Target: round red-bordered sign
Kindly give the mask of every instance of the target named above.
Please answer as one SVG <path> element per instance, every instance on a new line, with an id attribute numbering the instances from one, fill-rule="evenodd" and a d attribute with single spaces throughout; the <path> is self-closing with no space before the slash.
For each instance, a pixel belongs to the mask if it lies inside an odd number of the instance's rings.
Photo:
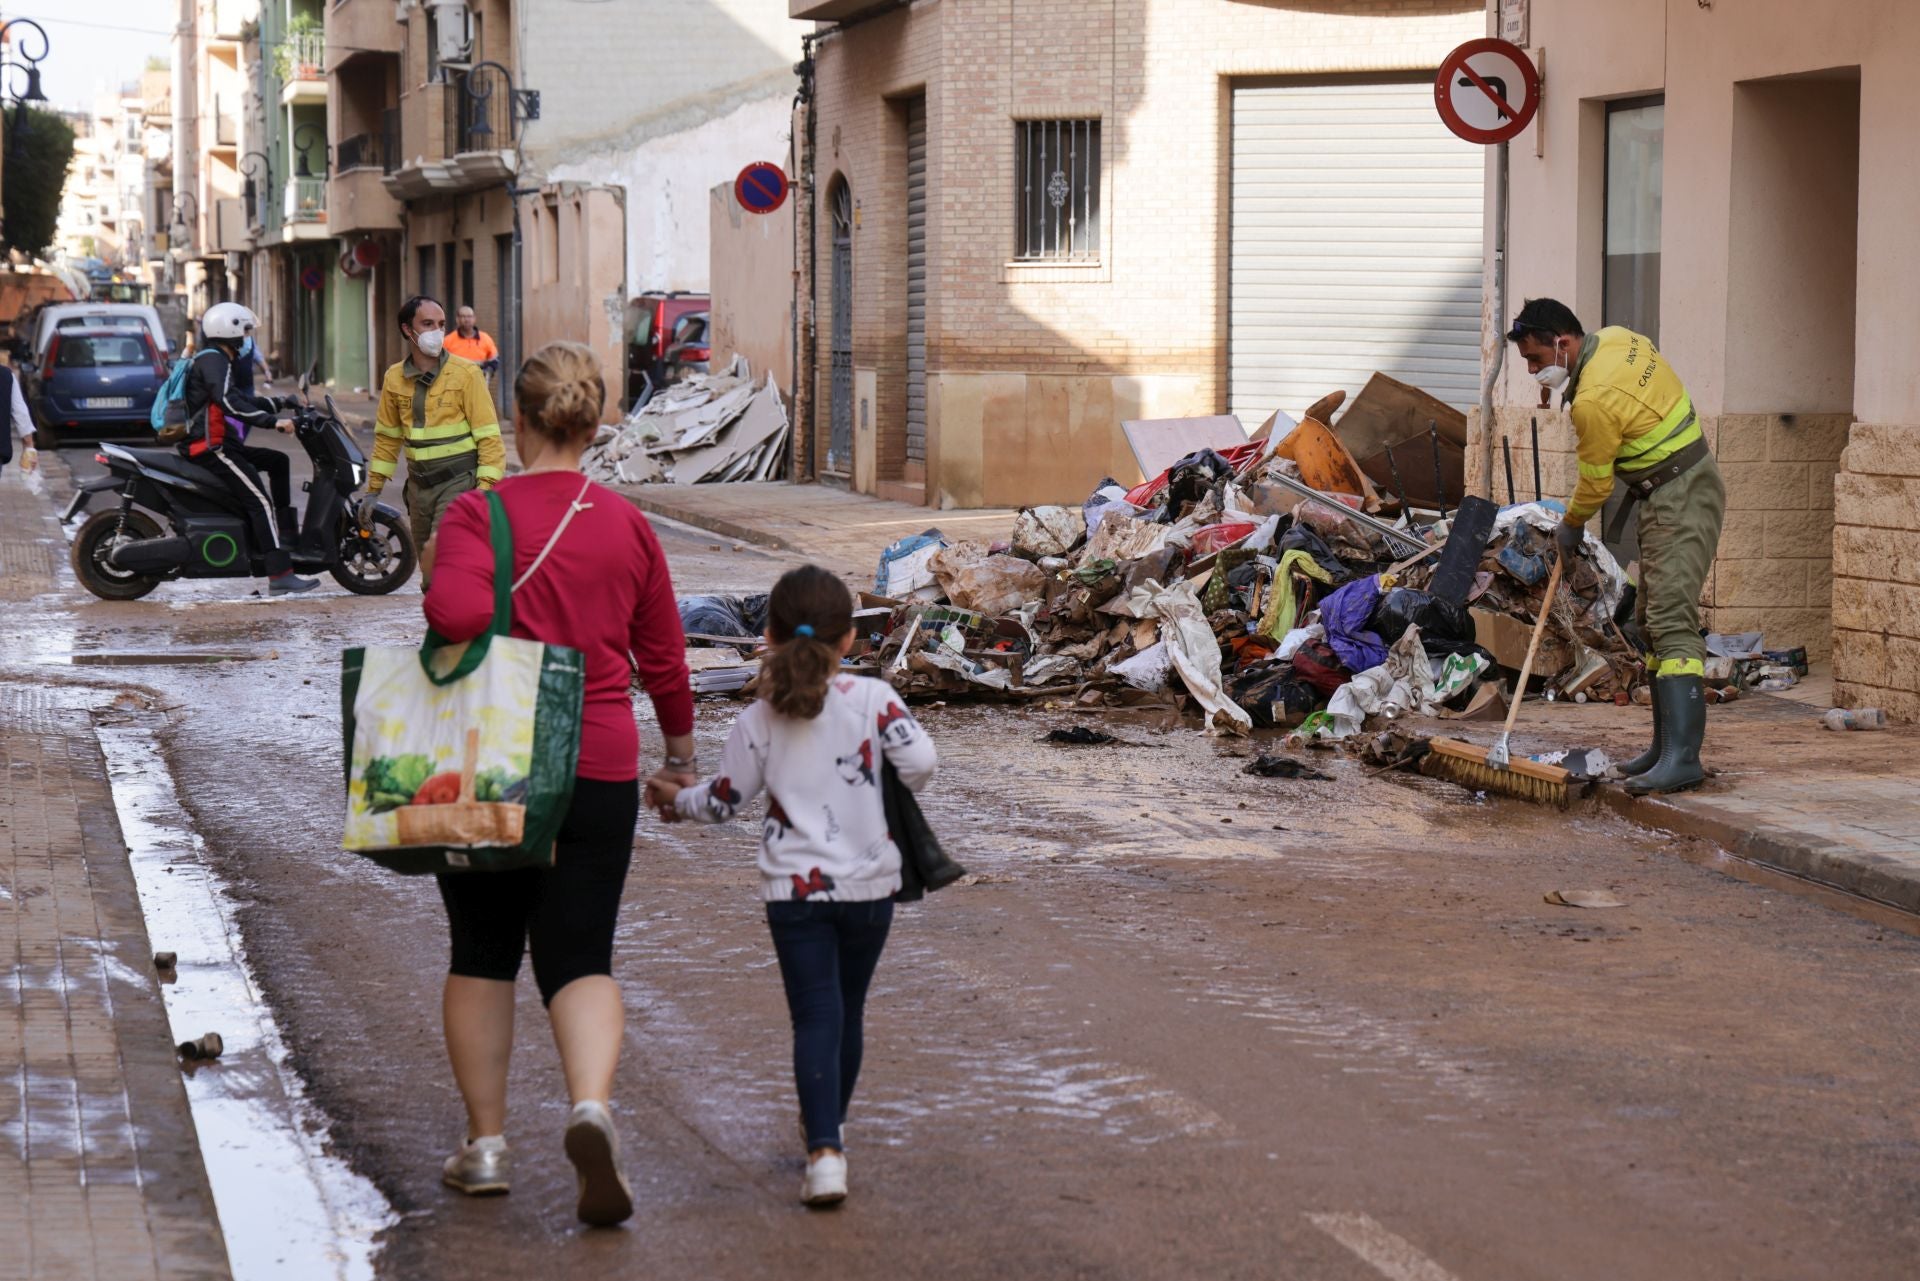
<path id="1" fill-rule="evenodd" d="M 1435 77 L 1435 99 L 1438 112 L 1450 131 L 1470 142 L 1491 144 L 1509 141 L 1525 129 L 1538 110 L 1541 93 L 1539 75 L 1529 56 L 1517 46 L 1500 39 L 1484 38 L 1467 42 L 1446 55 Z"/>
<path id="2" fill-rule="evenodd" d="M 300 282 L 303 288 L 312 291 L 316 291 L 324 287 L 325 279 L 324 269 L 316 265 L 307 265 L 300 272 Z"/>
<path id="3" fill-rule="evenodd" d="M 736 200 L 744 210 L 758 214 L 769 214 L 778 210 L 786 201 L 789 191 L 789 181 L 783 170 L 777 165 L 767 162 L 755 162 L 744 167 L 735 181 Z"/>

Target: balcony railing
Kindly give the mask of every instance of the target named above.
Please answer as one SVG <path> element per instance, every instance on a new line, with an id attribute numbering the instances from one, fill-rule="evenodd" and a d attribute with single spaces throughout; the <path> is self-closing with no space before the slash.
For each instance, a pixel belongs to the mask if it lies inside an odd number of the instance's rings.
<path id="1" fill-rule="evenodd" d="M 396 107 L 387 109 L 382 113 L 381 126 L 381 155 L 383 172 L 392 173 L 399 167 L 401 156 L 401 111 Z"/>
<path id="2" fill-rule="evenodd" d="M 283 216 L 285 223 L 324 223 L 327 219 L 327 180 L 323 177 L 296 178 L 287 181 Z"/>
<path id="3" fill-rule="evenodd" d="M 448 71 L 444 98 L 446 114 L 445 132 L 448 154 L 509 150 L 514 147 L 518 122 L 512 104 L 512 93 L 504 77 L 497 73 L 483 70 L 479 79 L 470 78 L 467 72 Z"/>
<path id="4" fill-rule="evenodd" d="M 357 169 L 382 167 L 382 150 L 379 137 L 367 134 L 357 134 L 340 140 L 335 146 L 335 155 L 337 169 L 342 172 Z"/>
<path id="5" fill-rule="evenodd" d="M 312 81 L 325 79 L 325 40 L 323 31 L 310 31 L 294 34 L 281 42 L 277 63 L 286 81 Z"/>

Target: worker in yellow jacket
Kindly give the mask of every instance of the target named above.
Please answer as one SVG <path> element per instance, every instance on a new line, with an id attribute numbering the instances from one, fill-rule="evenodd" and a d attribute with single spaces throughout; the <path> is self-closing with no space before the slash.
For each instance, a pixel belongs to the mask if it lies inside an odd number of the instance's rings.
<path id="1" fill-rule="evenodd" d="M 409 347 L 409 356 L 386 370 L 375 421 L 375 446 L 363 508 L 370 509 L 373 497 L 395 473 L 402 451 L 407 459 L 406 501 L 416 549 L 424 549 L 445 511 L 458 496 L 474 488 L 489 489 L 505 476 L 505 453 L 498 417 L 479 366 L 445 350 L 445 311 L 435 299 L 415 295 L 398 309 L 398 326 Z M 363 528 L 370 522 L 370 510 L 359 512 Z"/>
<path id="2" fill-rule="evenodd" d="M 1555 541 L 1564 563 L 1582 545 L 1586 525 L 1611 496 L 1616 477 L 1625 485 L 1628 504 L 1639 504 L 1640 575 L 1636 611 L 1652 685 L 1655 735 L 1649 751 L 1619 767 L 1631 794 L 1664 793 L 1694 787 L 1705 778 L 1699 755 L 1705 731 L 1704 672 L 1705 648 L 1700 626 L 1699 598 L 1717 550 L 1725 506 L 1724 482 L 1699 425 L 1687 389 L 1648 337 L 1615 325 L 1587 335 L 1573 313 L 1560 302 L 1546 298 L 1527 300 L 1507 336 L 1543 388 L 1561 391 L 1576 431 L 1579 479 Z"/>

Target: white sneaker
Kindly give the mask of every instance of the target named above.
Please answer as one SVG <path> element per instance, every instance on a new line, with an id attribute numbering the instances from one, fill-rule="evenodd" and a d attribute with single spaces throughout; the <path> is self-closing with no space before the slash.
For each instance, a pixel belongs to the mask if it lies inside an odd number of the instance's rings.
<path id="1" fill-rule="evenodd" d="M 592 1226 L 613 1226 L 631 1217 L 634 1208 L 630 1186 L 619 1168 L 617 1134 L 610 1114 L 604 1103 L 583 1100 L 572 1108 L 564 1142 L 566 1155 L 576 1169 L 579 1193 L 577 1215 L 581 1221 Z"/>
<path id="2" fill-rule="evenodd" d="M 837 1204 L 845 1199 L 848 1193 L 846 1160 L 843 1154 L 828 1149 L 817 1156 L 810 1158 L 803 1184 L 802 1202 L 810 1206 L 825 1206 Z"/>
<path id="3" fill-rule="evenodd" d="M 502 1195 L 509 1191 L 508 1166 L 508 1151 L 503 1137 L 494 1136 L 464 1143 L 460 1150 L 443 1163 L 443 1183 L 470 1196 Z"/>

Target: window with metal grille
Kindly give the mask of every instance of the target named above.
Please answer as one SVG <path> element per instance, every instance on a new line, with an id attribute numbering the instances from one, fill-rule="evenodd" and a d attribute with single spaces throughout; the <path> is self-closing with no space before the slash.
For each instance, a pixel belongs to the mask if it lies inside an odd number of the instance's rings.
<path id="1" fill-rule="evenodd" d="M 1016 122 L 1018 225 L 1017 257 L 1021 260 L 1098 260 L 1100 248 L 1100 120 L 1035 120 Z"/>

